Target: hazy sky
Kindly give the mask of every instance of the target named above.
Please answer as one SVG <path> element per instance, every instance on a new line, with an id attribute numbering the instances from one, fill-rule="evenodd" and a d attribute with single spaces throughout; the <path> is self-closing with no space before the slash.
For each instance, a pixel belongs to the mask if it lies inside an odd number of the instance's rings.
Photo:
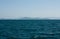
<path id="1" fill-rule="evenodd" d="M 26 17 L 60 17 L 60 0 L 0 0 L 0 18 L 13 18 Z"/>

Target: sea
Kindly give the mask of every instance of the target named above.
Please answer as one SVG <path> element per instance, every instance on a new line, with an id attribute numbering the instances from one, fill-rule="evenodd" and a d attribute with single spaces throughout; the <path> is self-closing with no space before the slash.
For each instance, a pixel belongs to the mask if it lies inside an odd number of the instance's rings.
<path id="1" fill-rule="evenodd" d="M 0 39 L 60 39 L 60 20 L 0 20 Z"/>

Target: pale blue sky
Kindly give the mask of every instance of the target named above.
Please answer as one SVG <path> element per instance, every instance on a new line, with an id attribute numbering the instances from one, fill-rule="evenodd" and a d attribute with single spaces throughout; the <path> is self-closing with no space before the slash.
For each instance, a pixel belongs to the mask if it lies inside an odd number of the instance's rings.
<path id="1" fill-rule="evenodd" d="M 60 17 L 60 0 L 0 0 L 0 18 L 13 18 L 26 17 Z"/>

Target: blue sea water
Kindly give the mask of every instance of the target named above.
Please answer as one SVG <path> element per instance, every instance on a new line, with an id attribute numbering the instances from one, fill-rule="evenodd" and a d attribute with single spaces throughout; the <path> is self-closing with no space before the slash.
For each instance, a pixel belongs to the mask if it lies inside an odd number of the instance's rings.
<path id="1" fill-rule="evenodd" d="M 60 20 L 0 20 L 0 39 L 60 39 Z"/>

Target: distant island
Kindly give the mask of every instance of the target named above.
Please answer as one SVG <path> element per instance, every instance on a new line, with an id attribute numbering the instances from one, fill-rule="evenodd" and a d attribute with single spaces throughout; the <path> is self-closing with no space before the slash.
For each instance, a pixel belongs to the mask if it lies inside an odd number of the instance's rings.
<path id="1" fill-rule="evenodd" d="M 60 20 L 60 18 L 54 17 L 45 18 L 35 17 L 22 17 L 20 18 L 0 18 L 0 20 L 52 20 L 57 19 L 55 20 Z"/>

